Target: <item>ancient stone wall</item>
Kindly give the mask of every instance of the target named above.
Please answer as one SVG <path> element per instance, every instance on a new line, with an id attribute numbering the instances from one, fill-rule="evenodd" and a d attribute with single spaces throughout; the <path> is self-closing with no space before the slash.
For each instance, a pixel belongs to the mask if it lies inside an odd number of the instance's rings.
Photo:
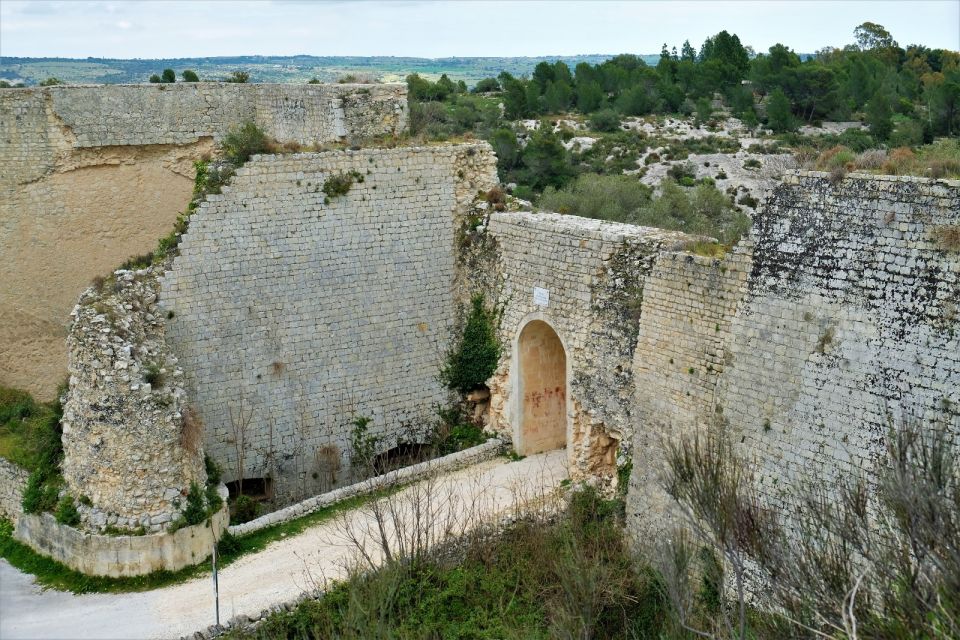
<path id="1" fill-rule="evenodd" d="M 75 570 L 88 575 L 119 577 L 139 576 L 162 570 L 175 571 L 197 564 L 211 555 L 214 537 L 218 540 L 227 528 L 229 517 L 228 508 L 225 501 L 222 508 L 205 523 L 181 528 L 171 533 L 166 532 L 140 536 L 124 535 L 102 535 L 86 532 L 57 522 L 53 515 L 44 513 L 38 515 L 22 514 L 14 529 L 14 537 L 43 555 L 49 556 Z M 225 498 L 227 493 L 225 487 L 221 487 L 221 495 Z"/>
<path id="2" fill-rule="evenodd" d="M 406 128 L 406 90 L 404 85 L 282 85 L 206 83 L 142 85 L 70 86 L 6 90 L 0 93 L 0 274 L 0 384 L 27 389 L 42 399 L 50 399 L 64 374 L 66 360 L 63 345 L 69 312 L 79 294 L 95 276 L 104 275 L 128 258 L 154 249 L 157 239 L 166 235 L 190 198 L 194 173 L 193 162 L 209 154 L 230 127 L 249 119 L 279 141 L 306 144 L 400 133 Z"/>
<path id="3" fill-rule="evenodd" d="M 916 420 L 928 428 L 939 421 L 955 436 L 960 433 L 960 256 L 944 242 L 941 230 L 960 226 L 960 182 L 854 174 L 836 183 L 825 174 L 805 173 L 788 177 L 759 210 L 752 229 L 753 257 L 742 297 L 727 329 L 720 321 L 719 340 L 702 341 L 706 328 L 696 306 L 687 301 L 672 310 L 667 301 L 677 297 L 675 281 L 665 296 L 645 297 L 641 331 L 650 338 L 640 340 L 635 361 L 662 362 L 636 388 L 637 430 L 654 438 L 670 438 L 709 422 L 711 409 L 719 409 L 744 457 L 756 467 L 764 496 L 776 507 L 788 506 L 787 492 L 803 479 L 829 480 L 856 472 L 874 473 L 890 428 L 903 420 Z M 663 456 L 636 448 L 629 511 L 634 528 L 642 531 L 665 504 L 656 477 Z M 742 278 L 731 268 L 703 300 L 712 314 L 730 313 L 729 287 Z M 684 375 L 661 361 L 658 345 L 674 358 L 674 367 L 683 361 L 672 344 L 695 347 L 687 361 L 696 371 L 687 384 L 673 386 L 670 378 Z M 703 364 L 723 364 L 710 402 L 711 384 L 701 385 Z M 677 401 L 664 402 L 665 392 Z"/>
<path id="4" fill-rule="evenodd" d="M 683 252 L 665 252 L 660 254 L 646 280 L 636 348 L 633 357 L 634 395 L 632 399 L 634 429 L 633 468 L 628 495 L 631 513 L 640 515 L 642 526 L 655 528 L 670 504 L 660 487 L 664 440 L 691 433 L 696 426 L 710 423 L 715 417 L 717 404 L 716 385 L 728 361 L 726 348 L 730 338 L 730 324 L 744 291 L 745 282 L 750 270 L 749 243 L 743 243 L 722 259 L 700 256 Z"/>
<path id="5" fill-rule="evenodd" d="M 499 332 L 503 346 L 501 363 L 491 382 L 491 427 L 517 441 L 523 398 L 516 397 L 518 339 L 524 326 L 532 320 L 543 320 L 558 334 L 566 351 L 569 390 L 567 443 L 573 473 L 581 477 L 591 474 L 613 477 L 617 455 L 628 449 L 633 431 L 629 411 L 633 391 L 632 360 L 646 277 L 659 250 L 675 248 L 691 238 L 680 233 L 555 214 L 521 213 L 492 213 L 487 233 L 495 247 L 497 279 L 489 298 L 501 310 Z"/>
<path id="6" fill-rule="evenodd" d="M 888 430 L 899 421 L 915 419 L 928 427 L 939 421 L 960 436 L 960 253 L 940 241 L 939 229 L 960 226 L 960 184 L 912 178 L 851 176 L 833 185 L 826 174 L 806 174 L 787 178 L 754 221 L 755 252 L 745 297 L 731 325 L 730 363 L 721 378 L 719 392 L 726 415 L 745 451 L 756 461 L 765 493 L 777 505 L 784 488 L 802 477 L 828 479 L 860 470 L 870 472 L 881 455 Z"/>
<path id="7" fill-rule="evenodd" d="M 209 197 L 193 216 L 162 290 L 168 340 L 185 372 L 188 394 L 204 424 L 207 451 L 224 466 L 225 480 L 271 477 L 280 504 L 349 482 L 349 435 L 354 417 L 372 417 L 371 432 L 384 437 L 382 447 L 391 447 L 409 431 L 421 431 L 433 420 L 434 405 L 447 402 L 447 393 L 436 380 L 456 312 L 453 290 L 455 271 L 455 233 L 459 220 L 479 192 L 496 185 L 495 160 L 488 144 L 470 144 L 255 157 L 239 170 L 223 194 Z M 346 195 L 326 194 L 323 187 L 328 178 L 353 176 Z"/>
<path id="8" fill-rule="evenodd" d="M 76 306 L 67 341 L 70 379 L 62 422 L 64 458 L 61 469 L 69 491 L 78 502 L 84 527 L 96 530 L 108 526 L 131 529 L 142 526 L 151 531 L 159 531 L 175 520 L 186 505 L 186 496 L 194 482 L 201 490 L 206 482 L 202 447 L 203 425 L 186 404 L 182 370 L 165 340 L 165 324 L 157 303 L 158 281 L 163 265 L 137 271 L 120 271 L 97 288 L 87 289 Z"/>
<path id="9" fill-rule="evenodd" d="M 22 514 L 22 498 L 29 474 L 26 470 L 0 457 L 0 517 L 6 518 L 15 523 Z"/>

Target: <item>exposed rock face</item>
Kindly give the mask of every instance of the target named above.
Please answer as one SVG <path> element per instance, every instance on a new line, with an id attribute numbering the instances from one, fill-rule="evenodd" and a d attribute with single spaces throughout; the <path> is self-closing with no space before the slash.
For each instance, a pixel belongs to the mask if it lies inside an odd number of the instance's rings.
<path id="1" fill-rule="evenodd" d="M 104 527 L 162 529 L 179 515 L 192 482 L 203 488 L 206 480 L 202 447 L 202 425 L 187 404 L 183 384 L 183 371 L 165 341 L 165 320 L 157 303 L 158 277 L 164 266 L 159 266 L 137 271 L 119 271 L 98 289 L 87 289 L 74 310 L 68 339 L 70 384 L 63 416 L 64 476 L 71 495 L 88 497 L 93 506 L 78 506 L 85 525 L 93 529 Z"/>

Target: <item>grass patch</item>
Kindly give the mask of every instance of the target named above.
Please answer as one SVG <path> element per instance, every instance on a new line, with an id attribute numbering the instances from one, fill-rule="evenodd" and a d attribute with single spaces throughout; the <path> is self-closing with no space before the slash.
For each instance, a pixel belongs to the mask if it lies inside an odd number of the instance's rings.
<path id="1" fill-rule="evenodd" d="M 41 403 L 34 400 L 27 392 L 0 386 L 0 457 L 5 459 L 31 472 L 38 469 L 42 461 L 42 453 L 49 440 L 60 434 L 54 433 L 59 419 L 59 413 L 55 403 Z"/>
<path id="2" fill-rule="evenodd" d="M 684 251 L 705 257 L 714 258 L 723 258 L 729 249 L 729 246 L 716 242 L 704 240 L 685 243 L 683 247 Z"/>

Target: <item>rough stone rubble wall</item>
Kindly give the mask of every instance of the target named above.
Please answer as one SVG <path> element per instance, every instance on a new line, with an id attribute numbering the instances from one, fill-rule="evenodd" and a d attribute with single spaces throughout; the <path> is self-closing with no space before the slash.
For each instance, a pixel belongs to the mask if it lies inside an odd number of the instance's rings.
<path id="1" fill-rule="evenodd" d="M 833 185 L 826 174 L 808 173 L 788 177 L 761 208 L 754 221 L 752 263 L 741 300 L 727 330 L 721 322 L 723 372 L 717 377 L 716 400 L 708 403 L 709 389 L 690 380 L 691 399 L 665 405 L 663 393 L 677 393 L 670 383 L 670 367 L 659 362 L 660 373 L 651 372 L 648 386 L 637 380 L 637 432 L 648 432 L 651 438 L 670 438 L 710 421 L 710 408 L 720 405 L 743 455 L 757 466 L 763 492 L 773 505 L 784 508 L 790 503 L 784 492 L 802 478 L 827 480 L 858 471 L 873 473 L 891 423 L 914 417 L 922 424 L 944 423 L 955 438 L 960 429 L 960 254 L 937 245 L 936 229 L 960 224 L 960 183 L 855 174 Z M 652 342 L 641 339 L 636 361 L 662 359 L 650 346 L 686 344 L 697 347 L 705 328 L 696 307 L 686 302 L 672 310 L 667 302 L 677 294 L 668 290 L 667 296 L 645 297 L 641 333 L 648 327 Z M 664 509 L 664 493 L 657 488 L 656 470 L 663 460 L 654 448 L 649 456 L 637 447 L 628 514 L 635 530 L 643 533 Z M 711 314 L 730 312 L 729 302 L 707 294 L 703 302 Z M 730 269 L 715 292 L 726 294 L 738 278 Z M 720 348 L 715 340 L 702 355 Z"/>
<path id="2" fill-rule="evenodd" d="M 519 399 L 511 398 L 512 380 L 518 363 L 513 362 L 513 345 L 523 326 L 533 318 L 545 320 L 557 332 L 566 348 L 572 379 L 567 380 L 573 404 L 569 448 L 572 473 L 581 477 L 592 474 L 613 477 L 617 455 L 629 449 L 633 433 L 629 408 L 633 391 L 632 359 L 637 333 L 637 322 L 647 274 L 659 250 L 677 247 L 691 238 L 680 233 L 547 213 L 493 213 L 490 218 L 488 234 L 495 244 L 497 281 L 489 298 L 502 309 L 500 332 L 503 349 L 500 365 L 491 382 L 491 427 L 511 438 L 520 418 Z M 533 303 L 534 286 L 549 290 L 549 301 L 546 307 Z"/>
<path id="3" fill-rule="evenodd" d="M 85 496 L 93 505 L 78 504 L 83 523 L 92 530 L 109 526 L 131 529 L 141 526 L 157 532 L 171 523 L 185 506 L 185 497 L 194 481 L 201 489 L 206 483 L 202 446 L 202 424 L 188 412 L 183 384 L 183 372 L 164 339 L 165 324 L 156 300 L 159 288 L 157 279 L 164 269 L 161 265 L 135 272 L 120 271 L 100 290 L 88 288 L 74 310 L 68 340 L 70 382 L 62 420 L 64 456 L 62 471 L 68 489 L 75 499 Z"/>
<path id="4" fill-rule="evenodd" d="M 186 373 L 189 394 L 205 424 L 206 451 L 223 464 L 226 481 L 238 477 L 236 442 L 243 442 L 246 453 L 242 473 L 246 477 L 272 477 L 281 504 L 350 481 L 347 454 L 351 419 L 360 416 L 372 417 L 371 431 L 386 437 L 385 446 L 393 446 L 406 429 L 422 430 L 432 418 L 434 405 L 448 399 L 436 378 L 455 312 L 453 291 L 455 228 L 478 191 L 496 185 L 495 159 L 486 143 L 256 157 L 241 169 L 221 195 L 210 197 L 192 217 L 178 257 L 164 280 L 161 301 L 174 317 L 167 321 L 167 336 Z M 353 171 L 359 176 L 345 196 L 327 197 L 322 188 L 328 177 Z"/>
<path id="5" fill-rule="evenodd" d="M 28 479 L 29 473 L 24 469 L 0 457 L 0 516 L 8 519 L 15 523 L 22 514 L 21 506 L 23 493 Z"/>
<path id="6" fill-rule="evenodd" d="M 158 238 L 166 235 L 191 196 L 194 162 L 209 153 L 231 126 L 252 119 L 279 141 L 309 144 L 403 132 L 407 121 L 406 90 L 404 85 L 283 85 L 206 83 L 144 85 L 65 86 L 0 91 L 0 274 L 0 384 L 27 389 L 39 397 L 49 400 L 66 367 L 63 346 L 69 312 L 79 294 L 95 276 L 105 274 L 129 257 L 152 250 Z"/>

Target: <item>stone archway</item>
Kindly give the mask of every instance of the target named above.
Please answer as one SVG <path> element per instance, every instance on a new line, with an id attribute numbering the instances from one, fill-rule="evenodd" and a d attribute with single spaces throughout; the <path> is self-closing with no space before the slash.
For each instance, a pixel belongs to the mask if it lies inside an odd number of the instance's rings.
<path id="1" fill-rule="evenodd" d="M 519 454 L 526 455 L 566 447 L 568 421 L 567 358 L 563 343 L 552 327 L 542 320 L 532 320 L 523 327 L 517 343 L 518 427 L 515 440 Z"/>

